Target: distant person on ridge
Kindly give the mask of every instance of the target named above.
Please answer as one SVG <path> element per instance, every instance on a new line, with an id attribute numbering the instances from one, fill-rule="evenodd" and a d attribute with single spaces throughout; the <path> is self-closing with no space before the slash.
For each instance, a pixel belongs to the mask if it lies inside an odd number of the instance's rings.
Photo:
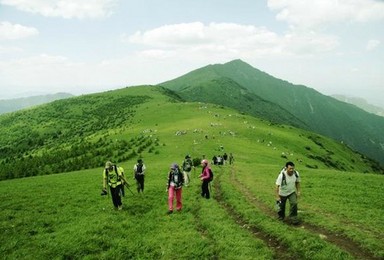
<path id="1" fill-rule="evenodd" d="M 227 164 L 228 156 L 226 152 L 223 154 L 223 163 L 224 165 Z"/>
<path id="2" fill-rule="evenodd" d="M 289 216 L 291 219 L 293 224 L 298 224 L 297 213 L 298 209 L 297 204 L 297 199 L 300 194 L 300 178 L 299 173 L 295 170 L 295 166 L 293 162 L 287 162 L 285 167 L 281 171 L 278 176 L 276 180 L 276 202 L 279 206 L 278 217 L 280 220 L 284 220 L 285 214 L 286 201 L 289 200 L 290 205 Z"/>
<path id="3" fill-rule="evenodd" d="M 122 206 L 121 195 L 124 184 L 124 170 L 122 167 L 118 167 L 118 166 L 109 161 L 107 161 L 105 165 L 105 168 L 103 172 L 103 189 L 102 194 L 107 194 L 107 184 L 108 184 L 110 188 L 110 192 L 115 209 L 122 210 Z"/>
<path id="4" fill-rule="evenodd" d="M 179 211 L 182 209 L 182 187 L 184 183 L 184 177 L 178 164 L 174 163 L 173 163 L 170 168 L 168 175 L 167 187 L 166 191 L 168 192 L 168 214 L 172 214 L 174 209 L 173 202 L 176 195 L 176 210 Z"/>
<path id="5" fill-rule="evenodd" d="M 136 179 L 137 189 L 138 193 L 140 193 L 140 190 L 143 194 L 144 190 L 144 180 L 146 167 L 142 159 L 138 159 L 137 162 L 137 164 L 135 164 L 133 169 L 134 179 Z"/>
<path id="6" fill-rule="evenodd" d="M 230 153 L 229 158 L 229 163 L 231 166 L 234 162 L 234 158 L 232 153 Z"/>
<path id="7" fill-rule="evenodd" d="M 192 168 L 194 168 L 192 160 L 190 156 L 191 155 L 186 155 L 182 165 L 183 174 L 184 176 L 185 186 L 188 186 L 191 180 L 191 172 Z"/>
<path id="8" fill-rule="evenodd" d="M 208 160 L 204 159 L 201 161 L 202 171 L 202 172 L 200 176 L 199 176 L 202 182 L 202 186 L 201 187 L 202 191 L 201 196 L 207 198 L 205 199 L 210 199 L 209 182 L 210 182 L 211 174 L 211 170 L 209 166 Z"/>

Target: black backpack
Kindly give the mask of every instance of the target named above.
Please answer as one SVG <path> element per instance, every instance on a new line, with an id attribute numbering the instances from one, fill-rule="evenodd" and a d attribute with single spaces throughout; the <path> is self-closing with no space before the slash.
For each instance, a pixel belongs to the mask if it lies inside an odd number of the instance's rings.
<path id="1" fill-rule="evenodd" d="M 211 169 L 209 169 L 209 177 L 208 182 L 209 182 L 213 181 L 214 177 L 214 175 Z"/>
<path id="2" fill-rule="evenodd" d="M 138 163 L 136 167 L 136 173 L 141 174 L 143 171 L 143 164 L 142 163 Z"/>
<path id="3" fill-rule="evenodd" d="M 172 175 L 173 180 L 172 178 L 172 180 L 175 184 L 177 188 L 181 187 L 183 184 L 184 178 L 183 180 L 183 175 L 180 171 L 179 169 L 174 169 Z"/>

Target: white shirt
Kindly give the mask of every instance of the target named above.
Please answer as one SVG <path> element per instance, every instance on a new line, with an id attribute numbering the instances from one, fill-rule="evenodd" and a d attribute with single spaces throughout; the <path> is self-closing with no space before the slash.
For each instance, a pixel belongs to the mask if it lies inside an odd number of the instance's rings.
<path id="1" fill-rule="evenodd" d="M 282 196 L 287 196 L 293 193 L 294 192 L 296 192 L 296 182 L 300 182 L 300 176 L 298 172 L 292 174 L 292 176 L 289 176 L 285 169 L 283 169 L 278 176 L 276 180 L 276 185 L 280 186 L 279 187 L 279 195 Z M 285 182 L 283 183 L 282 184 L 283 174 L 285 174 Z M 296 173 L 297 175 L 299 177 L 296 177 Z"/>

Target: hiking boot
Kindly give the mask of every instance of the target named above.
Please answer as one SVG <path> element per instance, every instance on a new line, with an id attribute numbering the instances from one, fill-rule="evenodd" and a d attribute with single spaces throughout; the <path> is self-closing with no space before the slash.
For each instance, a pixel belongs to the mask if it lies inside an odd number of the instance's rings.
<path id="1" fill-rule="evenodd" d="M 170 210 L 166 213 L 169 215 L 173 213 L 173 210 Z"/>
<path id="2" fill-rule="evenodd" d="M 122 210 L 123 208 L 121 204 L 119 207 L 118 205 L 118 210 Z"/>

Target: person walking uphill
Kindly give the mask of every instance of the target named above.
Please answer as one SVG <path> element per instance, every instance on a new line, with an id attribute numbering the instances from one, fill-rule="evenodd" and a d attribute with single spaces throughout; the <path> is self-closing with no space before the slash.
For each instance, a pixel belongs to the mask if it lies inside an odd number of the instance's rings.
<path id="1" fill-rule="evenodd" d="M 107 192 L 107 184 L 108 184 L 110 188 L 110 192 L 115 209 L 122 210 L 122 207 L 121 194 L 124 183 L 124 169 L 121 167 L 116 166 L 116 165 L 109 161 L 107 161 L 105 165 L 105 168 L 103 172 L 103 193 L 106 194 Z"/>
<path id="2" fill-rule="evenodd" d="M 168 193 L 168 214 L 172 214 L 174 209 L 173 202 L 176 195 L 176 210 L 179 211 L 182 209 L 182 187 L 184 183 L 184 177 L 179 166 L 175 163 L 173 163 L 169 172 L 168 175 L 167 189 L 166 190 Z"/>
<path id="3" fill-rule="evenodd" d="M 194 166 L 192 161 L 190 155 L 186 155 L 182 165 L 184 179 L 185 183 L 185 186 L 188 186 L 191 180 L 191 171 Z"/>
<path id="4" fill-rule="evenodd" d="M 278 217 L 280 220 L 284 220 L 285 214 L 286 201 L 289 200 L 290 205 L 289 216 L 293 224 L 298 224 L 297 213 L 298 209 L 297 204 L 297 199 L 300 194 L 300 178 L 299 173 L 295 170 L 295 166 L 293 162 L 287 162 L 285 166 L 281 171 L 278 176 L 276 180 L 276 200 L 280 207 L 278 213 Z"/>
<path id="5" fill-rule="evenodd" d="M 209 183 L 211 180 L 211 172 L 212 172 L 209 166 L 208 160 L 204 159 L 201 162 L 202 167 L 203 167 L 201 175 L 199 176 L 202 182 L 202 187 L 201 185 L 202 191 L 201 196 L 207 198 L 205 199 L 209 199 L 210 198 Z"/>
<path id="6" fill-rule="evenodd" d="M 144 191 L 144 179 L 146 167 L 142 159 L 138 159 L 137 162 L 137 164 L 135 164 L 133 170 L 135 180 L 136 178 L 137 190 L 139 194 L 141 190 L 142 194 Z"/>

